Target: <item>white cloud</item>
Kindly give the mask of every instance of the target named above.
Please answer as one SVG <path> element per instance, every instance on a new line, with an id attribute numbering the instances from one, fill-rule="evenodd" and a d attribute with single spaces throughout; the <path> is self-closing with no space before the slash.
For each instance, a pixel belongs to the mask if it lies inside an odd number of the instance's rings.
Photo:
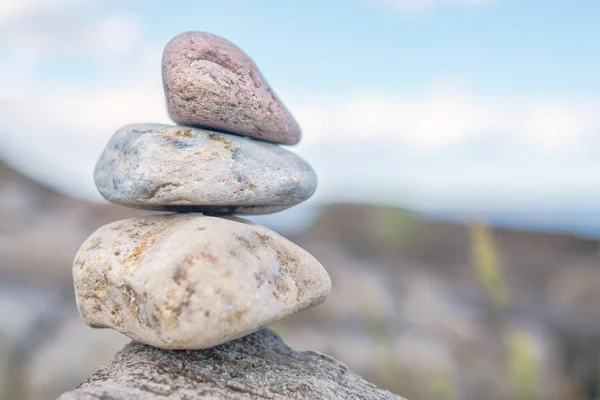
<path id="1" fill-rule="evenodd" d="M 571 103 L 560 100 L 543 100 L 531 105 L 524 116 L 522 128 L 527 138 L 537 145 L 545 149 L 559 152 L 579 146 L 584 146 L 587 139 L 600 133 L 600 117 L 597 112 L 599 104 L 593 104 L 585 102 Z"/>
<path id="2" fill-rule="evenodd" d="M 2 0 L 0 7 L 0 26 L 15 23 L 51 10 L 55 10 L 67 6 L 71 6 L 79 2 L 81 0 Z"/>
<path id="3" fill-rule="evenodd" d="M 367 2 L 386 9 L 402 13 L 416 13 L 426 11 L 442 5 L 473 6 L 482 5 L 492 3 L 499 0 L 365 0 Z"/>
<path id="4" fill-rule="evenodd" d="M 531 146 L 536 151 L 569 152 L 586 144 L 586 140 L 600 132 L 600 117 L 596 111 L 600 105 L 600 99 L 595 101 L 574 99 L 550 100 L 543 98 L 490 97 L 470 92 L 458 86 L 441 84 L 425 88 L 420 93 L 407 96 L 357 95 L 348 99 L 323 99 L 319 105 L 298 105 L 293 109 L 305 131 L 305 145 L 338 140 L 368 143 L 372 140 L 383 140 L 413 149 L 438 150 L 459 145 L 469 141 L 489 138 L 513 147 Z"/>
<path id="5" fill-rule="evenodd" d="M 511 209 L 526 207 L 555 209 L 592 204 L 600 200 L 600 162 L 595 155 L 600 149 L 600 98 L 593 99 L 504 96 L 490 96 L 467 90 L 464 86 L 436 83 L 413 94 L 402 96 L 374 95 L 356 95 L 349 98 L 321 98 L 318 103 L 295 104 L 291 107 L 303 128 L 304 136 L 298 150 L 319 171 L 321 184 L 317 194 L 328 201 L 360 201 L 402 205 L 425 209 Z"/>
<path id="6" fill-rule="evenodd" d="M 76 54 L 102 61 L 111 61 L 120 57 L 125 57 L 133 52 L 135 46 L 139 46 L 144 32 L 144 28 L 141 17 L 135 14 L 118 11 L 108 6 L 123 3 L 122 0 L 2 0 L 0 7 L 0 48 L 4 50 L 12 64 L 21 63 L 23 68 L 29 68 L 47 55 L 58 56 L 66 54 Z"/>
<path id="7" fill-rule="evenodd" d="M 9 51 L 11 62 L 21 62 L 26 65 L 36 62 L 48 55 L 54 55 L 63 53 L 80 54 L 86 57 L 92 57 L 97 60 L 106 61 L 129 55 L 133 51 L 134 47 L 140 45 L 144 28 L 138 15 L 116 13 L 100 17 L 72 22 L 65 26 L 59 27 L 34 24 L 25 24 L 5 30 L 6 34 L 0 36 L 0 45 Z M 60 24 L 60 19 L 54 22 Z"/>
<path id="8" fill-rule="evenodd" d="M 141 40 L 143 31 L 143 27 L 140 18 L 134 15 L 113 15 L 106 18 L 94 21 L 86 30 L 84 38 L 81 42 L 86 42 L 86 47 L 105 56 L 122 56 L 128 54 Z"/>

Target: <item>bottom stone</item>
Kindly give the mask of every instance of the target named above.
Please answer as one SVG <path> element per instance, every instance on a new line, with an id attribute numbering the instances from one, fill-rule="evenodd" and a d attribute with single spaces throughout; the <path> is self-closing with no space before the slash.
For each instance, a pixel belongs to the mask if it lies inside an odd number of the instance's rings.
<path id="1" fill-rule="evenodd" d="M 201 350 L 162 350 L 134 342 L 130 343 L 109 362 L 84 382 L 74 391 L 63 394 L 58 400 L 126 399 L 130 400 L 143 399 L 279 399 L 285 398 L 302 399 L 389 399 L 402 400 L 401 397 L 380 389 L 351 372 L 344 364 L 328 356 L 311 351 L 297 352 L 286 346 L 277 335 L 268 330 L 262 330 L 248 336 L 211 349 Z"/>

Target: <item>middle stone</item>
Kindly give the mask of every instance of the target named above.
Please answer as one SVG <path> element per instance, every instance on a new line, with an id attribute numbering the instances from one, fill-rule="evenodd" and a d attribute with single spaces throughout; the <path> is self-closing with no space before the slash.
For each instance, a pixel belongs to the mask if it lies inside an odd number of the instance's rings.
<path id="1" fill-rule="evenodd" d="M 148 209 L 212 213 L 217 214 L 266 214 L 286 209 L 307 199 L 314 193 L 317 183 L 316 174 L 308 164 L 295 154 L 276 145 L 233 135 L 186 127 L 155 124 L 140 124 L 123 127 L 113 136 L 97 163 L 94 175 L 97 188 L 107 200 L 126 206 Z"/>

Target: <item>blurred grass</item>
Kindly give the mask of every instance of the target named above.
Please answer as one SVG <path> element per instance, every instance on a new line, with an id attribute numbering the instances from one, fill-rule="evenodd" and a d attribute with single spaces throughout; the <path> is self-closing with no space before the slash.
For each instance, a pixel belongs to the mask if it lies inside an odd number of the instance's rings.
<path id="1" fill-rule="evenodd" d="M 493 305 L 499 310 L 505 309 L 509 305 L 510 297 L 509 289 L 504 277 L 504 273 L 496 250 L 493 241 L 491 234 L 485 225 L 480 221 L 473 221 L 470 225 L 471 252 L 474 266 L 475 266 L 475 275 L 479 283 L 487 293 Z"/>
<path id="2" fill-rule="evenodd" d="M 459 395 L 457 385 L 452 376 L 447 371 L 441 370 L 433 370 L 429 372 L 429 379 L 431 383 L 428 393 L 426 395 L 427 399 L 435 400 L 439 399 L 442 400 L 459 400 Z"/>
<path id="3" fill-rule="evenodd" d="M 397 208 L 385 208 L 378 211 L 376 215 L 374 227 L 376 231 L 376 235 L 375 239 L 379 242 L 387 245 L 392 244 L 395 246 L 405 246 L 410 245 L 411 239 L 416 235 L 416 231 L 418 227 L 418 223 L 412 214 L 406 210 Z"/>
<path id="4" fill-rule="evenodd" d="M 529 332 L 520 330 L 513 333 L 510 337 L 507 344 L 508 355 L 507 359 L 510 383 L 512 382 L 516 400 L 529 400 L 541 398 L 541 384 L 540 377 L 541 367 L 540 362 L 535 356 L 532 351 L 535 347 L 535 340 Z"/>
<path id="5" fill-rule="evenodd" d="M 382 307 L 371 297 L 367 296 L 363 302 L 363 308 L 362 313 L 368 333 L 374 345 L 377 369 L 376 374 L 381 386 L 395 393 L 402 394 L 404 385 L 403 375 L 395 357 L 394 340 L 394 335 L 389 327 Z M 458 388 L 453 376 L 447 371 L 441 368 L 422 368 L 418 371 L 421 376 L 418 399 L 429 400 L 459 400 Z"/>
<path id="6" fill-rule="evenodd" d="M 362 306 L 360 311 L 364 321 L 366 330 L 374 346 L 374 353 L 376 361 L 376 369 L 375 374 L 383 386 L 390 391 L 397 393 L 401 393 L 402 389 L 402 378 L 395 358 L 394 349 L 394 333 L 390 330 L 383 307 L 376 301 L 376 297 L 368 295 L 363 296 Z"/>
<path id="7" fill-rule="evenodd" d="M 376 375 L 379 385 L 395 393 L 402 394 L 403 388 L 406 383 L 403 379 L 403 374 L 395 356 L 394 334 L 387 321 L 385 310 L 378 302 L 376 296 L 371 296 L 367 294 L 363 298 L 361 312 L 367 332 L 373 343 L 376 362 Z M 459 400 L 457 385 L 452 375 L 447 371 L 441 368 L 429 368 L 419 370 L 422 379 L 419 380 L 420 386 L 419 390 L 420 394 L 416 399 L 433 400 Z"/>
<path id="8" fill-rule="evenodd" d="M 499 254 L 495 246 L 491 232 L 482 221 L 472 221 L 469 227 L 472 259 L 475 270 L 475 275 L 479 283 L 485 291 L 494 307 L 495 319 L 500 324 L 495 327 L 501 332 L 508 329 L 504 313 L 510 302 L 510 292 L 505 276 L 505 272 L 501 263 Z M 536 345 L 535 339 L 530 332 L 521 329 L 512 333 L 505 344 L 505 357 L 507 374 L 516 400 L 532 400 L 541 399 L 541 365 L 533 351 Z"/>

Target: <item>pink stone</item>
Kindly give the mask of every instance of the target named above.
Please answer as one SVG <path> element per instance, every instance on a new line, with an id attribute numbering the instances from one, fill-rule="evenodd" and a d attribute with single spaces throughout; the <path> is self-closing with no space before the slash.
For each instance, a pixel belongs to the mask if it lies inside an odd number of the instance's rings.
<path id="1" fill-rule="evenodd" d="M 300 139 L 301 133 L 300 128 L 292 116 L 263 78 L 254 62 L 239 48 L 230 42 L 218 36 L 201 32 L 186 32 L 175 37 L 167 45 L 164 51 L 162 65 L 163 79 L 169 114 L 173 121 L 182 125 L 206 128 L 282 144 L 296 144 Z"/>

